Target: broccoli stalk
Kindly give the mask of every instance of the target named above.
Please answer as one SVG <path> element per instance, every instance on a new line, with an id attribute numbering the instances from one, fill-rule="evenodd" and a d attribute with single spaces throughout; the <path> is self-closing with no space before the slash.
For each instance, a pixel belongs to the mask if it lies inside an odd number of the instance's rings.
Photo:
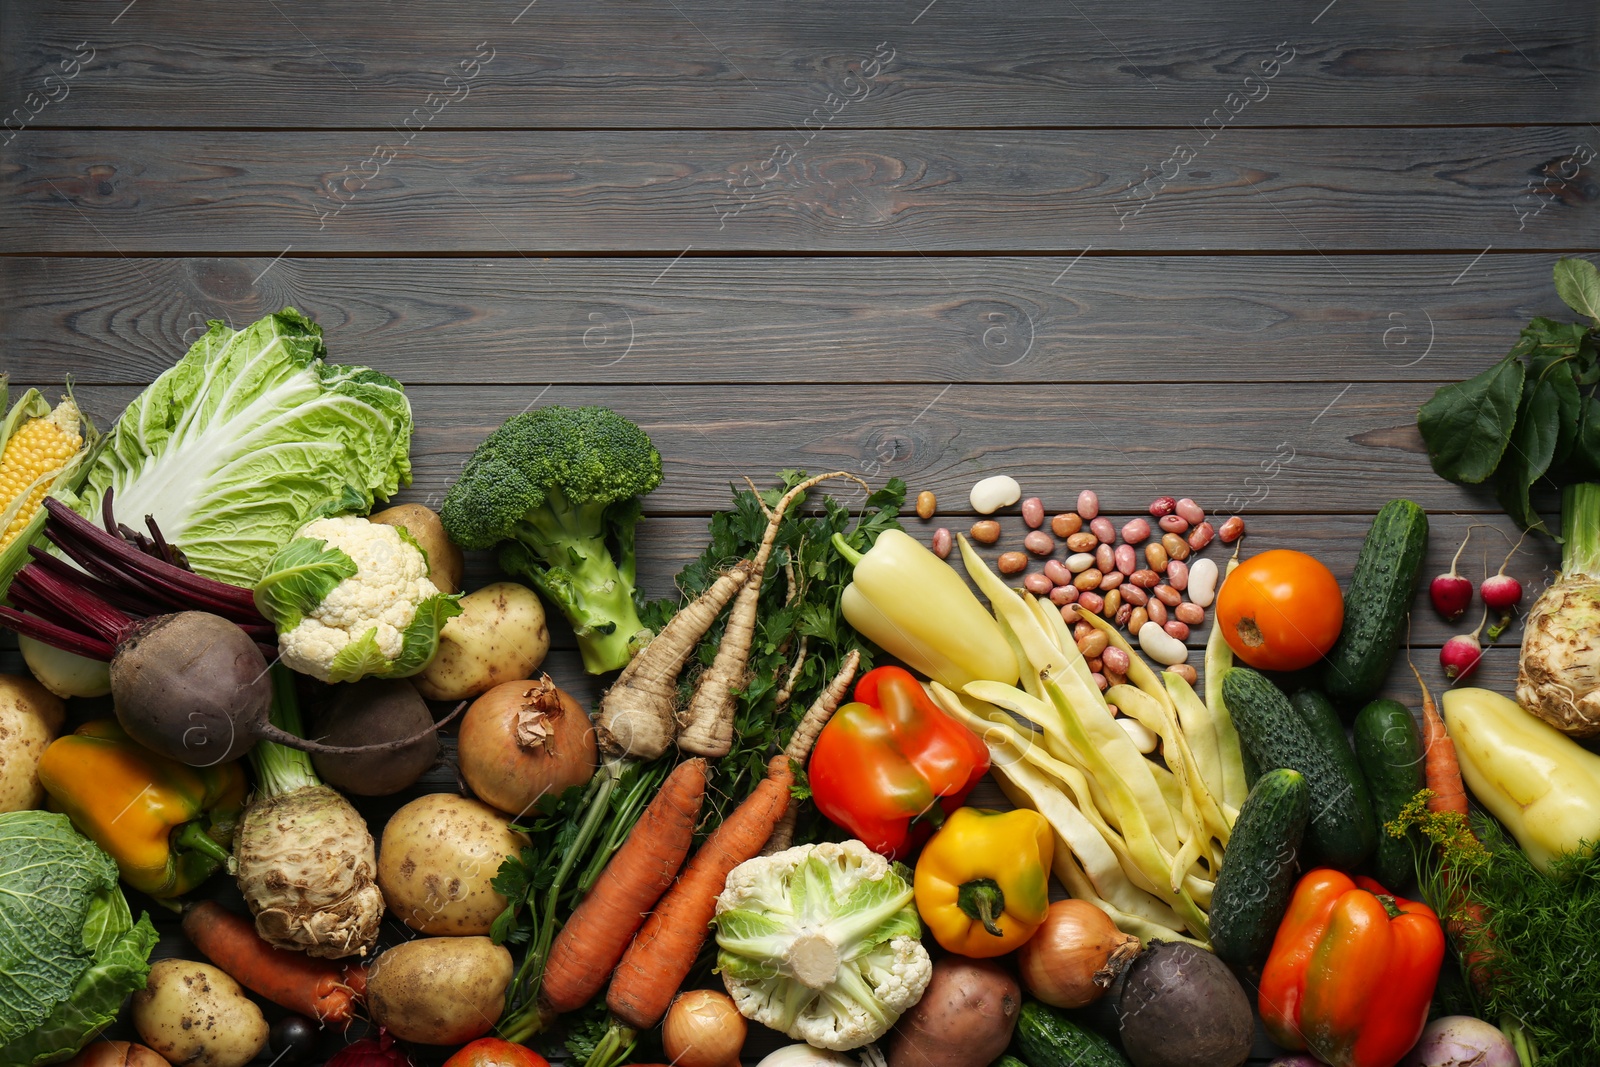
<path id="1" fill-rule="evenodd" d="M 648 634 L 639 619 L 635 596 L 634 530 L 641 512 L 638 497 L 653 490 L 661 481 L 661 458 L 642 429 L 604 407 L 549 407 L 513 416 L 478 446 L 444 501 L 440 517 L 450 538 L 467 549 L 498 548 L 501 568 L 535 587 L 573 626 L 586 669 L 594 675 L 622 668 Z"/>

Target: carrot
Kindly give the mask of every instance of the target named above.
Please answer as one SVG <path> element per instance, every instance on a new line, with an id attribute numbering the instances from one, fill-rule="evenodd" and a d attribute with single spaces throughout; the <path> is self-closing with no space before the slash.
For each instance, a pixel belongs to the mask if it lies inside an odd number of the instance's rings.
<path id="1" fill-rule="evenodd" d="M 258 935 L 253 921 L 226 909 L 214 901 L 204 901 L 186 907 L 182 921 L 183 933 L 209 960 L 248 989 L 286 1009 L 312 1017 L 322 1024 L 347 1025 L 353 1017 L 355 1005 L 367 987 L 365 966 L 310 957 L 302 953 L 276 948 Z"/>
<path id="2" fill-rule="evenodd" d="M 589 1002 L 599 993 L 649 911 L 673 881 L 688 854 L 707 783 L 706 760 L 697 758 L 680 763 L 667 778 L 621 847 L 609 861 L 591 891 L 580 902 L 555 939 L 544 967 L 541 989 L 544 1000 L 558 1013 L 573 1011 Z"/>
<path id="3" fill-rule="evenodd" d="M 839 670 L 829 684 L 808 709 L 785 747 L 783 754 L 794 764 L 804 765 L 821 731 L 841 704 L 850 684 L 854 680 L 860 661 L 859 650 L 851 650 L 844 659 Z M 785 809 L 761 854 L 770 855 L 787 849 L 792 842 L 798 815 L 798 805 L 791 803 Z"/>
<path id="4" fill-rule="evenodd" d="M 793 777 L 788 756 L 781 754 L 769 760 L 767 776 L 704 843 L 643 925 L 613 974 L 606 1002 L 614 1018 L 634 1030 L 648 1029 L 659 1023 L 692 968 L 708 934 L 717 899 L 732 869 L 758 854 L 787 806 Z"/>
<path id="5" fill-rule="evenodd" d="M 758 603 L 765 571 L 783 517 L 789 505 L 819 483 L 832 478 L 857 478 L 847 472 L 837 471 L 806 479 L 787 491 L 774 508 L 752 564 L 750 577 L 736 596 L 712 665 L 702 674 L 681 723 L 677 744 L 682 750 L 709 757 L 725 756 L 731 749 L 736 708 L 735 691 L 743 687 L 756 624 Z"/>
<path id="6" fill-rule="evenodd" d="M 1456 812 L 1465 817 L 1468 813 L 1467 797 L 1453 740 L 1449 736 L 1429 691 L 1415 666 L 1408 661 L 1422 691 L 1423 713 L 1424 771 L 1426 786 L 1433 794 L 1428 801 L 1428 808 L 1434 812 Z"/>
<path id="7" fill-rule="evenodd" d="M 745 560 L 717 578 L 698 598 L 682 608 L 630 662 L 603 696 L 597 722 L 597 735 L 608 754 L 653 759 L 666 752 L 676 731 L 675 707 L 679 674 L 729 600 L 745 584 L 751 572 L 751 563 Z"/>

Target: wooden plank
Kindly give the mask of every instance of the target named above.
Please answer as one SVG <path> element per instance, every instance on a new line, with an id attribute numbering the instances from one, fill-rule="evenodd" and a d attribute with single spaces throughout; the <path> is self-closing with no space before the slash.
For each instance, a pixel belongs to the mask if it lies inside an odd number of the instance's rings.
<path id="1" fill-rule="evenodd" d="M 961 511 L 974 480 L 1001 471 L 1019 478 L 1026 491 L 1056 495 L 1095 487 L 1108 513 L 1134 513 L 1162 493 L 1192 496 L 1215 510 L 1284 514 L 1369 514 L 1392 496 L 1407 496 L 1432 511 L 1499 513 L 1491 493 L 1442 481 L 1430 471 L 1415 424 L 1415 410 L 1435 391 L 1433 383 L 1328 383 L 1247 386 L 1157 383 L 1135 391 L 1119 386 L 1084 385 L 1061 389 L 1044 403 L 1034 387 L 997 385 L 667 386 L 416 386 L 409 390 L 417 420 L 412 449 L 417 495 L 437 502 L 479 442 L 507 418 L 536 404 L 607 404 L 647 430 L 664 456 L 665 481 L 647 501 L 651 514 L 705 514 L 726 505 L 729 483 L 790 468 L 849 471 L 875 482 L 898 475 L 916 490 L 933 489 L 951 511 Z M 79 403 L 104 427 L 137 391 L 128 386 L 84 386 Z M 367 353 L 382 370 L 382 352 Z"/>
<path id="2" fill-rule="evenodd" d="M 1594 22 L 1585 6 L 1557 0 L 1481 0 L 1469 11 L 1450 5 L 1410 5 L 1403 13 L 1358 5 L 1284 7 L 1266 0 L 1170 5 L 1089 0 L 1069 5 L 942 0 L 935 6 L 898 0 L 753 7 L 730 0 L 669 4 L 544 2 L 453 5 L 446 21 L 428 0 L 390 1 L 378 19 L 364 6 L 317 2 L 233 4 L 196 19 L 184 4 L 147 0 L 120 14 L 100 3 L 27 0 L 6 4 L 2 94 L 9 110 L 34 90 L 58 96 L 36 120 L 54 125 L 367 126 L 384 129 L 454 93 L 433 121 L 438 127 L 643 126 L 802 126 L 817 108 L 836 126 L 1048 126 L 1197 124 L 1232 93 L 1258 94 L 1235 120 L 1239 125 L 1591 121 L 1600 78 Z M 65 87 L 45 82 L 82 43 L 89 58 Z M 1293 57 L 1263 81 L 1261 64 L 1277 55 Z M 875 67 L 861 68 L 875 53 L 892 57 Z"/>
<path id="3" fill-rule="evenodd" d="M 1516 129 L 1238 130 L 1203 147 L 1204 131 L 826 131 L 763 186 L 745 174 L 772 154 L 775 137 L 761 132 L 537 132 L 511 139 L 498 132 L 431 132 L 382 162 L 400 138 L 354 132 L 211 132 L 201 140 L 183 132 L 26 130 L 15 137 L 0 175 L 0 244 L 14 252 L 131 255 L 142 252 L 288 254 L 386 252 L 518 253 L 632 251 L 698 255 L 718 251 L 827 251 L 908 255 L 1002 249 L 1013 252 L 1274 250 L 1295 252 L 1592 248 L 1600 234 L 1594 153 L 1571 128 L 1529 127 Z M 1347 284 L 1336 259 L 1329 258 L 1329 287 Z M 1181 151 L 1200 152 L 1182 167 Z"/>
<path id="4" fill-rule="evenodd" d="M 0 257 L 0 362 L 17 378 L 105 383 L 146 382 L 176 359 L 214 317 L 241 325 L 288 304 L 323 323 L 335 359 L 375 359 L 406 382 L 510 384 L 883 381 L 1098 382 L 1323 380 L 1332 355 L 1348 377 L 1387 381 L 1461 379 L 1479 372 L 1534 314 L 1571 317 L 1551 285 L 1552 255 L 1358 256 L 1189 257 L 769 258 L 646 259 L 297 259 Z"/>

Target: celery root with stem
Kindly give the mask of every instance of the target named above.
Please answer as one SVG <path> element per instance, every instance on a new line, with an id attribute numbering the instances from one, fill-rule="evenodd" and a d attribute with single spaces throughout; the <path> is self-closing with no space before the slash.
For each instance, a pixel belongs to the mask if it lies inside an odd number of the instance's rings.
<path id="1" fill-rule="evenodd" d="M 1561 575 L 1541 596 L 1526 616 L 1516 693 L 1519 705 L 1566 734 L 1582 738 L 1600 736 L 1600 484 L 1581 483 L 1564 486 L 1562 497 L 1563 562 Z"/>
<path id="2" fill-rule="evenodd" d="M 258 789 L 243 815 L 235 839 L 238 885 L 255 920 L 258 933 L 275 947 L 303 951 L 314 957 L 335 958 L 366 954 L 376 942 L 386 903 L 375 881 L 376 866 L 374 841 L 363 819 L 341 794 L 320 782 L 306 753 L 269 741 L 259 742 L 249 754 Z M 272 724 L 297 735 L 302 731 L 292 675 L 282 666 L 272 667 Z"/>

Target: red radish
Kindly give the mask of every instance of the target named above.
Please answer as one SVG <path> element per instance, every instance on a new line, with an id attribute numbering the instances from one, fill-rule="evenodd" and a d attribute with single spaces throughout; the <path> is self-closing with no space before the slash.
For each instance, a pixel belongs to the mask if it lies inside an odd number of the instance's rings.
<path id="1" fill-rule="evenodd" d="M 1453 621 L 1461 617 L 1471 604 L 1473 589 L 1471 582 L 1457 573 L 1457 563 L 1469 540 L 1473 526 L 1469 528 L 1453 559 L 1450 571 L 1434 578 L 1430 586 L 1430 597 L 1435 610 L 1448 621 Z"/>
<path id="2" fill-rule="evenodd" d="M 1503 562 L 1499 572 L 1495 575 L 1484 580 L 1480 587 L 1481 595 L 1487 608 L 1500 612 L 1500 617 L 1495 624 L 1489 627 L 1488 634 L 1491 641 L 1496 640 L 1511 623 L 1514 609 L 1523 597 L 1523 586 L 1519 580 L 1505 573 L 1505 568 L 1525 537 L 1525 532 Z"/>
<path id="3" fill-rule="evenodd" d="M 1457 635 L 1449 639 L 1440 650 L 1440 660 L 1445 676 L 1452 683 L 1464 679 L 1476 669 L 1481 659 L 1483 651 L 1479 638 L 1488 617 L 1487 610 L 1477 629 L 1468 634 Z"/>

